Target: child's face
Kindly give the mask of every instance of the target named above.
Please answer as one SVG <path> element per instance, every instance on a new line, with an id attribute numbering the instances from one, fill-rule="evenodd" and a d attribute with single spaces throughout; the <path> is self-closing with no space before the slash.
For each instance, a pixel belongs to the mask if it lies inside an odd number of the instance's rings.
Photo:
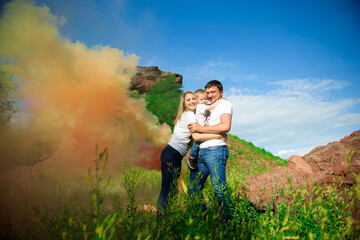
<path id="1" fill-rule="evenodd" d="M 202 93 L 198 94 L 197 95 L 197 103 L 200 104 L 207 104 L 208 101 L 206 97 L 206 94 L 200 94 Z"/>

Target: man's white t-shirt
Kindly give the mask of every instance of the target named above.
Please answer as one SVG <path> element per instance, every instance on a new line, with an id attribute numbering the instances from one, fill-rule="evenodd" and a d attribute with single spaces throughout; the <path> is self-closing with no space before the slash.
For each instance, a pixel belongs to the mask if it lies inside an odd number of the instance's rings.
<path id="1" fill-rule="evenodd" d="M 209 121 L 209 126 L 213 126 L 218 124 L 221 123 L 220 118 L 221 115 L 226 114 L 231 114 L 232 117 L 232 106 L 230 102 L 226 100 L 222 99 L 224 100 L 220 100 L 220 101 L 216 107 L 211 111 L 211 113 Z M 206 148 L 214 146 L 219 146 L 226 145 L 226 142 L 220 139 L 211 139 L 213 140 L 208 140 L 203 142 L 200 144 L 200 148 Z"/>
<path id="2" fill-rule="evenodd" d="M 190 111 L 185 111 L 180 118 L 174 128 L 174 131 L 170 141 L 168 144 L 175 149 L 183 156 L 188 152 L 190 143 L 191 133 L 189 129 L 188 128 L 188 124 L 197 122 L 194 113 Z"/>

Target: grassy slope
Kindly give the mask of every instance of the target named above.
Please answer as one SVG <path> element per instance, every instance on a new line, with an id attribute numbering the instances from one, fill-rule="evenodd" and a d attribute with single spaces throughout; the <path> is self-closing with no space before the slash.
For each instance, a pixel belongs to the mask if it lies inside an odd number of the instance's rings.
<path id="1" fill-rule="evenodd" d="M 269 171 L 271 167 L 278 166 L 287 166 L 287 161 L 279 157 L 275 156 L 269 152 L 264 149 L 259 148 L 255 146 L 250 142 L 241 139 L 233 135 L 229 135 L 227 144 L 229 149 L 229 157 L 227 170 L 229 178 L 237 185 L 239 186 L 245 181 L 248 176 L 253 175 L 259 173 L 264 173 Z"/>

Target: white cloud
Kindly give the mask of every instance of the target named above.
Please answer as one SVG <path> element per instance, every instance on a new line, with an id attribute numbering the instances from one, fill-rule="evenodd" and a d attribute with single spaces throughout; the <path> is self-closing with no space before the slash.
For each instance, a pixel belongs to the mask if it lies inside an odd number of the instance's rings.
<path id="1" fill-rule="evenodd" d="M 157 66 L 157 63 L 158 61 L 156 57 L 152 57 L 152 58 L 147 60 L 144 64 L 143 66 Z"/>
<path id="2" fill-rule="evenodd" d="M 242 64 L 238 62 L 223 61 L 221 57 L 219 57 L 215 60 L 210 60 L 198 66 L 191 66 L 187 67 L 185 74 L 191 76 L 189 77 L 195 80 L 200 81 L 215 79 L 222 81 L 229 81 L 233 83 L 240 83 L 246 81 L 253 81 L 259 79 L 263 75 L 255 73 L 245 74 L 241 74 L 242 70 Z"/>
<path id="3" fill-rule="evenodd" d="M 334 90 L 339 90 L 349 85 L 344 81 L 337 81 L 330 79 L 318 80 L 320 79 L 311 79 L 307 78 L 305 79 L 297 79 L 291 80 L 279 81 L 271 83 L 280 87 L 274 90 L 269 94 L 283 95 L 296 96 L 300 95 L 301 96 L 307 96 L 311 94 L 314 97 L 324 97 L 323 95 L 327 92 Z M 317 94 L 316 96 L 313 94 Z"/>
<path id="4" fill-rule="evenodd" d="M 288 159 L 290 157 L 294 155 L 303 156 L 311 151 L 314 147 L 312 146 L 310 147 L 309 145 L 309 147 L 293 149 L 289 149 L 277 151 L 277 153 L 275 152 L 274 154 L 284 159 Z"/>
<path id="5" fill-rule="evenodd" d="M 224 61 L 217 59 L 219 60 L 211 60 L 199 66 L 192 66 L 188 67 L 187 71 L 191 73 L 193 78 L 197 80 L 212 79 L 217 79 L 221 81 L 225 79 L 234 78 L 234 73 L 239 69 L 239 65 L 235 63 L 231 62 Z"/>
<path id="6" fill-rule="evenodd" d="M 346 99 L 330 100 L 326 97 L 331 91 L 338 90 L 347 86 L 346 82 L 331 80 L 298 79 L 278 82 L 274 84 L 279 87 L 263 94 L 255 94 L 248 90 L 244 91 L 241 89 L 232 88 L 228 98 L 234 107 L 233 123 L 231 132 L 242 138 L 268 150 L 275 154 L 288 157 L 289 154 L 304 155 L 304 150 L 310 150 L 314 147 L 325 143 L 324 141 L 336 141 L 341 139 L 345 135 L 350 133 L 344 129 L 355 128 L 357 131 L 360 126 L 360 113 L 350 113 L 348 109 L 360 103 L 360 99 Z M 335 134 L 339 138 L 331 139 Z"/>
<path id="7" fill-rule="evenodd" d="M 288 159 L 290 156 L 298 154 L 296 153 L 298 152 L 292 149 L 289 150 L 282 150 L 278 151 L 277 155 L 280 157 L 284 159 Z"/>
<path id="8" fill-rule="evenodd" d="M 238 62 L 232 62 L 223 60 L 220 56 L 214 60 L 210 60 L 202 64 L 198 65 L 189 66 L 184 69 L 177 70 L 183 74 L 184 80 L 183 85 L 189 88 L 189 90 L 201 88 L 205 85 L 207 81 L 215 79 L 221 81 L 224 85 L 225 92 L 228 93 L 230 89 L 229 87 L 247 82 L 258 81 L 262 76 L 261 74 L 253 73 L 248 74 L 243 74 L 242 64 Z M 254 89 L 247 89 L 249 91 L 254 92 Z M 241 90 L 246 92 L 246 88 Z"/>

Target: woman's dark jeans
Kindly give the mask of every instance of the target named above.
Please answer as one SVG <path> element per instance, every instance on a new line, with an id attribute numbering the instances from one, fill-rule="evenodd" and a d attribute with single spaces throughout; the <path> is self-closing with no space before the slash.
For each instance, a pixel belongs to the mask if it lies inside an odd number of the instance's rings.
<path id="1" fill-rule="evenodd" d="M 179 178 L 181 170 L 181 163 L 183 156 L 175 149 L 168 144 L 162 151 L 161 156 L 161 163 L 162 179 L 161 190 L 157 205 L 158 205 L 158 216 L 165 214 L 169 199 L 170 195 L 173 193 L 177 186 L 177 181 Z"/>

